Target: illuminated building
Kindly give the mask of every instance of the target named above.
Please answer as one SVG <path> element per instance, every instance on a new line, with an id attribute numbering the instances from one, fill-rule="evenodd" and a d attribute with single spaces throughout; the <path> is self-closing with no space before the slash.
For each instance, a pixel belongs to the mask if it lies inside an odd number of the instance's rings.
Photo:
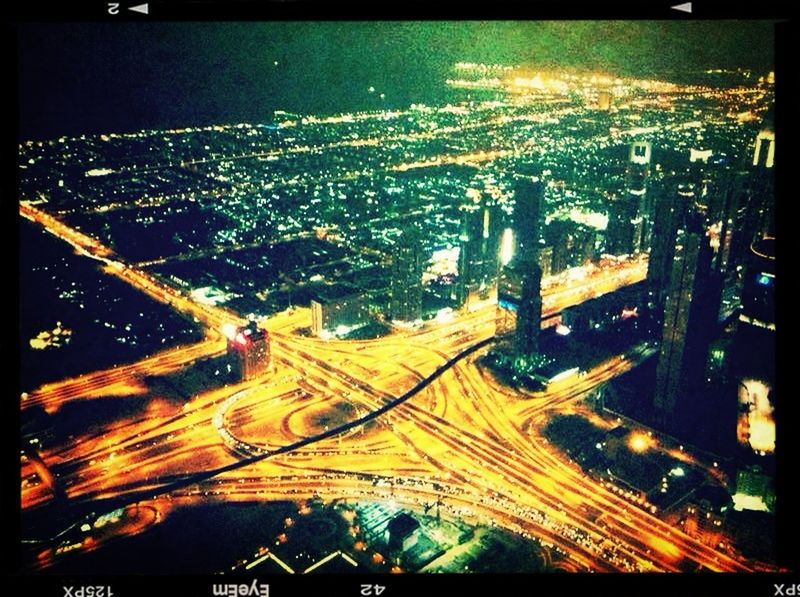
<path id="1" fill-rule="evenodd" d="M 743 178 L 741 172 L 727 172 L 718 183 L 716 191 L 719 198 L 718 210 L 716 216 L 719 221 L 719 241 L 718 269 L 726 273 L 732 266 L 731 259 L 734 252 L 734 246 L 736 226 L 740 219 L 739 212 L 741 204 L 746 202 L 746 196 L 742 190 L 742 182 Z"/>
<path id="2" fill-rule="evenodd" d="M 736 492 L 733 497 L 735 510 L 743 510 L 772 511 L 775 503 L 775 496 L 772 477 L 765 473 L 759 465 L 751 465 L 737 471 Z"/>
<path id="3" fill-rule="evenodd" d="M 605 330 L 623 320 L 639 316 L 638 308 L 644 289 L 644 283 L 639 283 L 608 293 L 596 298 L 588 300 L 564 310 L 561 314 L 562 323 L 571 330 L 577 332 L 587 332 L 593 330 Z"/>
<path id="4" fill-rule="evenodd" d="M 652 150 L 650 142 L 638 141 L 631 143 L 626 171 L 626 190 L 622 195 L 613 197 L 610 201 L 608 213 L 609 220 L 606 235 L 606 252 L 615 255 L 633 255 L 648 249 L 651 239 L 654 215 L 653 196 L 647 189 Z"/>
<path id="5" fill-rule="evenodd" d="M 775 133 L 769 128 L 764 128 L 758 135 L 756 139 L 752 165 L 771 169 L 774 165 L 775 141 Z"/>
<path id="6" fill-rule="evenodd" d="M 709 149 L 705 149 L 691 148 L 690 150 L 689 163 L 701 163 L 705 164 L 708 163 L 708 159 L 713 156 L 713 151 Z"/>
<path id="7" fill-rule="evenodd" d="M 726 258 L 728 271 L 733 271 L 747 260 L 751 243 L 766 236 L 775 236 L 775 217 L 774 172 L 771 161 L 760 159 L 754 159 L 752 164 L 746 172 L 740 172 L 731 185 L 733 194 L 727 207 L 728 226 L 724 237 L 728 245 Z M 762 138 L 765 131 L 761 132 L 756 142 L 756 158 L 763 154 L 766 141 L 770 139 L 770 147 L 774 147 L 774 133 Z M 733 238 L 727 240 L 729 233 Z"/>
<path id="8" fill-rule="evenodd" d="M 369 323 L 369 312 L 364 296 L 355 288 L 345 285 L 335 285 L 317 291 L 315 298 L 311 300 L 312 332 L 318 336 L 324 336 L 328 334 L 344 335 Z"/>
<path id="9" fill-rule="evenodd" d="M 590 227 L 570 220 L 555 219 L 546 227 L 545 236 L 552 253 L 550 264 L 550 272 L 555 275 L 567 269 L 585 265 L 591 261 L 594 255 L 594 248 L 596 237 L 596 230 Z M 541 263 L 541 251 L 540 253 L 540 265 Z"/>
<path id="10" fill-rule="evenodd" d="M 518 262 L 513 261 L 501 269 L 498 282 L 498 299 L 496 317 L 496 336 L 502 337 L 513 333 L 516 323 L 516 317 L 522 292 L 522 285 L 525 272 L 518 266 Z"/>
<path id="11" fill-rule="evenodd" d="M 538 339 L 541 327 L 541 269 L 536 263 L 514 260 L 502 269 L 498 286 L 498 302 L 496 324 L 496 334 L 501 337 L 513 335 L 513 351 L 519 355 L 532 355 L 538 351 Z"/>
<path id="12" fill-rule="evenodd" d="M 636 209 L 634 230 L 638 237 L 635 241 L 634 252 L 645 252 L 650 245 L 654 218 L 654 194 L 648 190 L 652 152 L 652 145 L 646 141 L 636 141 L 631 144 L 626 174 L 628 193 L 632 202 L 636 201 Z"/>
<path id="13" fill-rule="evenodd" d="M 227 351 L 232 360 L 237 376 L 242 380 L 252 380 L 268 370 L 270 363 L 270 350 L 269 337 L 267 331 L 257 327 L 256 322 L 251 320 L 244 326 L 237 328 L 228 335 L 227 346 Z"/>
<path id="14" fill-rule="evenodd" d="M 523 274 L 520 300 L 518 304 L 514 340 L 516 354 L 522 355 L 532 355 L 538 352 L 538 340 L 541 328 L 541 314 L 542 310 L 541 291 L 541 284 L 542 272 L 537 263 L 531 263 L 528 270 Z"/>
<path id="15" fill-rule="evenodd" d="M 775 307 L 776 278 L 775 273 L 775 241 L 771 237 L 752 244 L 744 273 L 741 296 L 741 308 L 730 352 L 729 370 L 737 383 L 738 413 L 736 432 L 738 443 L 759 460 L 775 451 L 775 419 L 774 415 L 775 393 L 776 326 Z"/>
<path id="16" fill-rule="evenodd" d="M 775 303 L 776 281 L 775 256 L 775 238 L 768 237 L 751 243 L 742 290 L 742 311 L 739 318 L 740 322 L 773 332 L 775 331 Z"/>
<path id="17" fill-rule="evenodd" d="M 473 294 L 482 299 L 487 298 L 489 292 L 497 283 L 500 254 L 501 211 L 493 197 L 487 192 L 470 189 L 467 194 L 471 200 L 460 207 L 461 221 L 461 231 L 459 237 L 459 266 L 458 299 L 462 304 Z"/>
<path id="18" fill-rule="evenodd" d="M 775 217 L 774 172 L 773 168 L 774 162 L 775 135 L 770 124 L 767 124 L 764 130 L 760 132 L 757 138 L 753 167 L 753 171 L 751 175 L 752 181 L 753 202 L 752 209 L 755 228 L 754 238 L 758 238 L 775 235 Z M 759 155 L 766 153 L 766 158 Z"/>
<path id="19" fill-rule="evenodd" d="M 628 188 L 631 190 L 645 190 L 650 166 L 652 151 L 651 143 L 644 141 L 636 141 L 631 144 L 629 152 L 629 159 L 627 169 Z"/>
<path id="20" fill-rule="evenodd" d="M 706 363 L 709 347 L 716 329 L 721 290 L 721 278 L 711 268 L 712 250 L 705 234 L 695 218 L 690 218 L 689 222 L 678 232 L 674 258 L 665 304 L 661 345 L 656 374 L 656 384 L 654 398 L 654 421 L 672 431 L 680 418 L 676 416 L 681 405 L 686 403 L 704 384 Z"/>
<path id="21" fill-rule="evenodd" d="M 481 246 L 483 222 L 482 211 L 478 202 L 460 206 L 461 220 L 461 232 L 459 236 L 459 247 L 460 245 L 458 272 L 459 277 L 458 282 L 459 302 L 464 302 L 471 291 L 478 289 L 483 279 L 483 268 L 484 264 Z"/>
<path id="22" fill-rule="evenodd" d="M 731 497 L 726 490 L 719 486 L 705 485 L 695 490 L 690 498 L 682 509 L 680 523 L 684 532 L 689 535 L 700 540 L 703 544 L 715 547 L 724 539 L 724 532 L 726 528 L 726 519 L 732 505 Z"/>
<path id="23" fill-rule="evenodd" d="M 638 253 L 641 247 L 642 219 L 638 217 L 639 205 L 639 197 L 632 194 L 614 197 L 610 199 L 608 226 L 606 232 L 606 252 L 613 255 L 632 255 Z"/>
<path id="24" fill-rule="evenodd" d="M 560 220 L 553 220 L 547 228 L 546 234 L 548 241 L 552 247 L 552 254 L 551 269 L 552 273 L 557 274 L 569 268 L 571 264 L 571 254 L 574 244 L 575 239 L 571 231 L 572 226 L 570 221 Z"/>
<path id="25" fill-rule="evenodd" d="M 394 248 L 391 269 L 391 292 L 390 315 L 393 320 L 404 322 L 413 322 L 421 319 L 422 299 L 422 280 L 423 264 L 421 243 L 418 232 L 411 228 L 405 228 L 399 237 Z"/>
<path id="26" fill-rule="evenodd" d="M 535 354 L 538 350 L 538 339 L 541 327 L 541 289 L 542 269 L 538 264 L 539 238 L 542 222 L 544 218 L 543 184 L 537 176 L 518 173 L 514 176 L 515 182 L 514 238 L 516 248 L 511 262 L 502 268 L 498 285 L 498 298 L 496 322 L 496 333 L 501 336 L 508 335 L 513 329 L 513 350 L 516 355 L 525 357 Z"/>

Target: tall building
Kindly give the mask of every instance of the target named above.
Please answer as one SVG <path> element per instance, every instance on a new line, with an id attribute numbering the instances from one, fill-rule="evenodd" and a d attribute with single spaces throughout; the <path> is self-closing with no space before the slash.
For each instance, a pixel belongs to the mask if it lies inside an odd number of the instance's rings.
<path id="1" fill-rule="evenodd" d="M 541 296 L 541 284 L 542 272 L 537 263 L 531 262 L 527 271 L 523 275 L 520 300 L 517 312 L 514 340 L 516 354 L 526 356 L 536 354 L 539 349 L 539 336 L 541 329 L 542 303 Z"/>
<path id="2" fill-rule="evenodd" d="M 470 293 L 477 290 L 483 281 L 484 265 L 482 250 L 483 214 L 479 203 L 481 194 L 477 194 L 477 201 L 462 205 L 459 209 L 461 217 L 461 230 L 459 235 L 458 292 L 458 299 L 460 303 L 464 302 Z"/>
<path id="3" fill-rule="evenodd" d="M 654 419 L 657 424 L 672 430 L 682 421 L 681 409 L 705 383 L 706 364 L 709 347 L 716 333 L 721 291 L 721 278 L 711 267 L 712 249 L 701 225 L 696 221 L 689 221 L 678 233 L 671 273 L 665 301 L 661 347 L 657 366 L 654 399 Z"/>
<path id="4" fill-rule="evenodd" d="M 227 351 L 233 362 L 233 366 L 240 380 L 252 380 L 268 370 L 270 363 L 270 350 L 269 337 L 267 331 L 257 327 L 256 322 L 251 320 L 247 324 L 236 329 L 227 340 Z"/>
<path id="5" fill-rule="evenodd" d="M 422 314 L 422 281 L 423 263 L 421 242 L 418 232 L 411 228 L 406 228 L 402 232 L 394 248 L 391 269 L 391 293 L 390 314 L 393 321 L 412 322 L 420 319 Z"/>
<path id="6" fill-rule="evenodd" d="M 541 321 L 541 286 L 542 270 L 538 263 L 540 245 L 539 241 L 544 215 L 543 184 L 539 177 L 530 173 L 535 169 L 529 165 L 524 171 L 515 174 L 515 206 L 513 218 L 515 250 L 512 259 L 501 271 L 498 286 L 498 301 L 496 323 L 496 334 L 501 336 L 513 334 L 513 349 L 517 356 L 529 356 L 537 352 Z"/>
<path id="7" fill-rule="evenodd" d="M 676 189 L 671 189 L 672 183 L 668 183 L 668 187 L 656 195 L 653 233 L 651 239 L 647 276 L 649 299 L 649 317 L 658 330 L 662 327 L 664 304 L 672 270 L 675 253 L 676 238 L 679 227 L 683 225 L 694 195 L 693 186 L 686 184 L 678 184 Z"/>
<path id="8" fill-rule="evenodd" d="M 752 192 L 756 199 L 754 203 L 755 237 L 756 239 L 766 236 L 775 236 L 775 219 L 774 170 L 774 159 L 775 135 L 769 123 L 757 136 L 752 176 Z M 766 157 L 761 156 L 766 153 Z"/>
<path id="9" fill-rule="evenodd" d="M 775 238 L 767 237 L 751 243 L 749 257 L 746 267 L 746 273 L 743 284 L 741 297 L 742 309 L 739 321 L 763 329 L 774 332 L 776 327 L 775 322 L 775 294 L 776 290 L 775 245 Z"/>
<path id="10" fill-rule="evenodd" d="M 631 205 L 635 204 L 635 212 L 632 216 L 631 222 L 633 238 L 631 242 L 632 253 L 644 252 L 650 247 L 654 216 L 654 195 L 648 191 L 652 150 L 651 142 L 643 141 L 635 141 L 630 145 L 629 158 L 626 170 L 626 181 L 628 201 Z"/>
<path id="11" fill-rule="evenodd" d="M 500 240 L 502 225 L 500 221 L 502 213 L 495 199 L 487 192 L 470 189 L 468 193 L 469 201 L 460 207 L 461 221 L 459 264 L 458 299 L 462 304 L 470 296 L 475 295 L 482 299 L 487 298 L 490 290 L 496 286 L 498 273 L 500 254 Z"/>
<path id="12" fill-rule="evenodd" d="M 746 170 L 737 174 L 730 185 L 732 194 L 727 212 L 729 224 L 725 234 L 731 236 L 726 257 L 728 271 L 733 272 L 747 260 L 751 243 L 766 236 L 775 237 L 774 150 L 774 134 L 768 124 L 756 139 L 753 163 Z"/>
<path id="13" fill-rule="evenodd" d="M 613 255 L 632 255 L 638 253 L 641 248 L 641 241 L 643 220 L 638 215 L 640 208 L 641 196 L 629 193 L 610 199 L 608 226 L 606 232 L 606 252 Z"/>
<path id="14" fill-rule="evenodd" d="M 501 268 L 498 283 L 498 297 L 496 315 L 496 335 L 500 338 L 508 337 L 514 332 L 519 304 L 521 299 L 524 270 L 518 267 L 519 263 L 513 260 Z"/>
<path id="15" fill-rule="evenodd" d="M 515 259 L 502 269 L 498 286 L 498 301 L 496 325 L 496 334 L 501 337 L 513 337 L 513 351 L 518 355 L 528 356 L 538 352 L 538 341 L 541 328 L 541 286 L 542 270 L 536 262 L 519 260 Z"/>
<path id="16" fill-rule="evenodd" d="M 591 261 L 594 255 L 594 249 L 597 233 L 595 229 L 571 220 L 559 219 L 553 219 L 548 225 L 545 232 L 546 245 L 552 249 L 552 256 L 550 264 L 552 274 L 557 274 L 569 268 L 585 265 Z M 544 275 L 549 275 L 545 271 Z"/>
<path id="17" fill-rule="evenodd" d="M 315 295 L 311 302 L 312 326 L 312 333 L 318 336 L 329 334 L 343 335 L 368 324 L 370 320 L 368 307 L 364 295 L 354 287 L 342 284 L 337 284 L 316 291 Z"/>
<path id="18" fill-rule="evenodd" d="M 741 295 L 741 309 L 732 343 L 728 355 L 729 376 L 737 383 L 738 402 L 737 439 L 740 445 L 761 460 L 775 450 L 776 429 L 774 413 L 776 398 L 776 333 L 777 325 L 775 307 L 776 280 L 775 257 L 775 238 L 766 238 L 752 244 L 744 271 Z"/>
<path id="19" fill-rule="evenodd" d="M 733 171 L 726 171 L 717 181 L 715 192 L 718 198 L 717 208 L 715 212 L 719 222 L 719 238 L 718 262 L 717 266 L 720 271 L 727 272 L 729 267 L 733 248 L 735 226 L 738 219 L 738 212 L 742 195 L 740 187 L 741 183 L 741 174 Z"/>
<path id="20" fill-rule="evenodd" d="M 771 169 L 774 165 L 775 143 L 775 134 L 771 127 L 767 127 L 760 131 L 756 139 L 752 165 Z"/>
<path id="21" fill-rule="evenodd" d="M 548 226 L 546 232 L 546 236 L 549 243 L 552 248 L 552 254 L 551 269 L 552 273 L 557 274 L 562 272 L 570 267 L 572 262 L 572 252 L 575 241 L 573 233 L 574 223 L 567 220 L 552 220 Z"/>
<path id="22" fill-rule="evenodd" d="M 626 171 L 627 185 L 628 189 L 636 191 L 647 189 L 647 182 L 650 167 L 652 151 L 652 147 L 650 143 L 645 141 L 636 141 L 631 144 L 629 152 L 629 158 Z"/>
<path id="23" fill-rule="evenodd" d="M 526 261 L 532 261 L 536 259 L 536 253 L 545 215 L 544 202 L 544 186 L 539 177 L 531 173 L 535 170 L 531 165 L 514 175 L 514 192 L 515 204 L 513 220 L 513 229 L 515 250 L 514 257 Z"/>

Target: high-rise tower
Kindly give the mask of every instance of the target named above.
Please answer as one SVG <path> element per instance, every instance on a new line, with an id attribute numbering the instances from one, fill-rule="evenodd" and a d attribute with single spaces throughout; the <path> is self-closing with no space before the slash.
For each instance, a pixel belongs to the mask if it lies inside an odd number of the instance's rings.
<path id="1" fill-rule="evenodd" d="M 712 251 L 708 238 L 701 226 L 693 217 L 678 231 L 674 257 L 665 302 L 660 353 L 656 373 L 656 384 L 654 398 L 654 419 L 658 424 L 670 429 L 680 422 L 679 410 L 705 384 L 705 370 L 709 346 L 716 332 L 721 289 L 721 277 L 711 268 Z"/>
<path id="2" fill-rule="evenodd" d="M 484 300 L 497 283 L 500 253 L 501 209 L 489 192 L 470 189 L 467 194 L 468 201 L 460 207 L 461 222 L 459 263 L 458 300 L 463 303 L 471 296 L 476 296 Z"/>
<path id="3" fill-rule="evenodd" d="M 535 261 L 539 238 L 545 216 L 544 209 L 544 188 L 540 178 L 532 173 L 533 168 L 529 166 L 514 175 L 514 192 L 515 204 L 513 220 L 513 229 L 515 250 L 514 257 L 526 261 Z"/>
<path id="4" fill-rule="evenodd" d="M 238 378 L 242 380 L 251 380 L 263 373 L 269 368 L 270 360 L 270 347 L 268 333 L 264 329 L 258 328 L 256 322 L 252 320 L 246 324 L 236 329 L 227 340 L 227 348 L 228 354 L 232 359 Z"/>
<path id="5" fill-rule="evenodd" d="M 626 187 L 624 193 L 612 199 L 609 209 L 609 220 L 606 238 L 606 252 L 617 255 L 633 255 L 647 250 L 650 245 L 654 218 L 654 207 L 653 194 L 648 192 L 648 183 L 652 150 L 651 143 L 644 141 L 636 141 L 631 144 L 626 169 Z"/>
<path id="6" fill-rule="evenodd" d="M 541 325 L 541 286 L 542 270 L 538 263 L 539 239 L 544 214 L 543 185 L 539 177 L 528 173 L 517 173 L 515 177 L 515 193 L 514 230 L 515 251 L 511 262 L 502 269 L 498 286 L 497 335 L 509 335 L 513 332 L 513 349 L 517 356 L 530 356 L 538 351 L 538 342 Z"/>
<path id="7" fill-rule="evenodd" d="M 421 318 L 422 310 L 422 278 L 423 264 L 421 243 L 418 232 L 411 228 L 406 228 L 402 232 L 394 248 L 392 259 L 391 274 L 391 297 L 390 312 L 392 320 L 406 322 L 413 322 Z"/>
<path id="8" fill-rule="evenodd" d="M 674 184 L 669 182 L 667 187 L 656 193 L 654 225 L 651 240 L 647 275 L 650 317 L 659 330 L 663 320 L 664 303 L 669 285 L 676 245 L 676 236 L 679 228 L 684 225 L 688 211 L 694 196 L 694 189 L 692 185 L 685 183 L 678 184 L 676 188 L 671 188 Z"/>

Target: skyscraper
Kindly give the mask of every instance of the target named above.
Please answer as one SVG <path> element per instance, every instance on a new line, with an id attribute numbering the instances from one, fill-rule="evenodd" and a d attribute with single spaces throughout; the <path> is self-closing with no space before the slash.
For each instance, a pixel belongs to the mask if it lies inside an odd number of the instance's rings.
<path id="1" fill-rule="evenodd" d="M 515 244 L 514 257 L 526 261 L 535 260 L 538 243 L 545 215 L 544 210 L 544 188 L 540 178 L 532 173 L 536 168 L 528 166 L 514 175 L 514 192 L 515 204 L 513 220 L 514 244 Z"/>
<path id="2" fill-rule="evenodd" d="M 606 237 L 606 252 L 616 255 L 633 255 L 646 250 L 650 246 L 654 216 L 654 196 L 647 190 L 652 150 L 651 144 L 646 141 L 636 141 L 631 144 L 626 169 L 625 191 L 619 196 L 612 198 L 609 207 L 609 219 Z"/>
<path id="3" fill-rule="evenodd" d="M 496 334 L 500 337 L 513 337 L 513 349 L 516 354 L 522 356 L 530 356 L 538 351 L 538 340 L 541 328 L 541 284 L 542 270 L 536 262 L 515 259 L 501 270 L 498 288 L 498 302 L 496 324 Z"/>
<path id="4" fill-rule="evenodd" d="M 570 267 L 572 260 L 572 251 L 575 241 L 573 231 L 575 227 L 573 222 L 566 220 L 554 219 L 548 226 L 546 234 L 549 243 L 552 247 L 552 252 L 551 271 L 556 274 L 562 272 Z"/>
<path id="5" fill-rule="evenodd" d="M 502 269 L 498 286 L 498 302 L 496 322 L 496 333 L 501 336 L 510 334 L 514 330 L 513 349 L 517 356 L 530 356 L 538 350 L 538 341 L 541 325 L 541 288 L 542 268 L 538 265 L 539 237 L 544 216 L 543 185 L 539 177 L 530 174 L 530 166 L 525 173 L 516 173 L 515 178 L 515 193 L 514 230 L 515 251 L 511 262 Z"/>
<path id="6" fill-rule="evenodd" d="M 482 250 L 483 214 L 480 204 L 480 194 L 476 193 L 474 202 L 466 203 L 459 208 L 461 219 L 461 230 L 459 235 L 458 292 L 458 299 L 461 304 L 465 301 L 470 293 L 476 291 L 480 286 L 483 279 L 484 257 Z"/>
<path id="7" fill-rule="evenodd" d="M 509 336 L 515 330 L 518 309 L 522 294 L 524 271 L 518 267 L 518 262 L 513 260 L 501 268 L 498 283 L 498 298 L 496 314 L 496 335 L 501 338 Z"/>
<path id="8" fill-rule="evenodd" d="M 664 302 L 670 279 L 675 251 L 675 242 L 678 229 L 683 225 L 691 202 L 694 196 L 694 191 L 691 185 L 683 183 L 671 188 L 674 182 L 667 182 L 667 188 L 655 194 L 655 213 L 653 231 L 651 240 L 647 276 L 649 299 L 649 310 L 651 319 L 660 330 L 663 319 Z"/>
<path id="9" fill-rule="evenodd" d="M 551 250 L 551 258 L 550 265 L 552 274 L 557 274 L 569 268 L 586 265 L 593 259 L 595 241 L 597 236 L 596 230 L 588 226 L 565 219 L 554 219 L 548 224 L 545 234 L 547 245 Z M 544 275 L 549 274 L 543 271 Z"/>
<path id="10" fill-rule="evenodd" d="M 521 292 L 517 314 L 514 338 L 515 351 L 517 355 L 529 356 L 537 353 L 539 349 L 539 336 L 541 329 L 542 302 L 541 297 L 541 285 L 542 271 L 536 262 L 530 262 L 523 273 Z"/>
<path id="11" fill-rule="evenodd" d="M 482 299 L 487 297 L 491 288 L 495 287 L 497 282 L 500 250 L 501 210 L 492 196 L 488 192 L 471 189 L 467 192 L 469 200 L 460 207 L 461 221 L 459 264 L 458 299 L 462 304 L 469 296 L 475 295 Z"/>
<path id="12" fill-rule="evenodd" d="M 766 236 L 775 237 L 774 152 L 774 134 L 771 130 L 771 125 L 767 124 L 756 139 L 753 162 L 745 171 L 739 172 L 733 183 L 733 205 L 729 206 L 730 231 L 725 233 L 731 235 L 727 259 L 729 271 L 733 271 L 747 260 L 751 243 Z M 764 154 L 771 156 L 767 160 Z"/>
<path id="13" fill-rule="evenodd" d="M 606 232 L 606 252 L 613 255 L 632 255 L 638 253 L 641 247 L 642 225 L 642 220 L 638 215 L 640 204 L 640 197 L 629 193 L 621 196 L 610 199 L 608 226 Z"/>
<path id="14" fill-rule="evenodd" d="M 775 239 L 771 237 L 766 237 L 751 243 L 749 257 L 746 267 L 746 273 L 742 289 L 742 310 L 739 320 L 771 331 L 775 331 L 775 294 L 776 290 L 775 247 Z"/>
<path id="15" fill-rule="evenodd" d="M 631 144 L 629 154 L 629 158 L 626 171 L 627 184 L 628 190 L 641 191 L 646 190 L 652 152 L 652 147 L 650 143 L 646 141 L 636 141 Z"/>
<path id="16" fill-rule="evenodd" d="M 258 328 L 256 322 L 251 319 L 247 324 L 236 329 L 227 340 L 227 351 L 232 360 L 238 378 L 242 380 L 252 380 L 269 369 L 270 359 L 270 347 L 268 333 L 264 329 Z"/>
<path id="17" fill-rule="evenodd" d="M 737 217 L 739 198 L 737 187 L 739 177 L 736 172 L 726 171 L 717 178 L 714 190 L 715 198 L 713 208 L 713 216 L 719 225 L 718 242 L 717 269 L 726 273 L 731 253 L 734 227 Z"/>
<path id="18" fill-rule="evenodd" d="M 752 165 L 767 168 L 772 168 L 774 164 L 775 142 L 775 134 L 771 127 L 766 127 L 759 132 L 756 139 Z"/>
<path id="19" fill-rule="evenodd" d="M 679 406 L 685 404 L 704 384 L 706 363 L 709 346 L 716 332 L 721 288 L 721 277 L 711 268 L 712 250 L 702 227 L 694 217 L 678 232 L 674 258 L 665 303 L 661 348 L 656 373 L 656 384 L 654 398 L 654 418 L 657 424 L 673 430 L 680 422 Z"/>
<path id="20" fill-rule="evenodd" d="M 421 318 L 422 310 L 422 277 L 423 265 L 421 244 L 419 234 L 412 228 L 406 228 L 402 232 L 394 248 L 391 269 L 391 297 L 390 312 L 392 320 L 406 322 L 412 322 Z"/>
<path id="21" fill-rule="evenodd" d="M 752 184 L 751 188 L 755 199 L 754 205 L 755 235 L 756 240 L 766 236 L 775 236 L 775 205 L 774 182 L 775 135 L 771 124 L 767 123 L 757 137 L 753 167 L 751 176 Z"/>

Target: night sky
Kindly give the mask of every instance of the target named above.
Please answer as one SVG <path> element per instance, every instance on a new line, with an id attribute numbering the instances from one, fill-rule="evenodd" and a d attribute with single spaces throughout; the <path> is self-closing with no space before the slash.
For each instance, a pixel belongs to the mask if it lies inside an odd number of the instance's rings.
<path id="1" fill-rule="evenodd" d="M 435 100 L 454 61 L 536 65 L 542 68 L 564 66 L 627 75 L 667 77 L 676 71 L 743 67 L 766 73 L 773 65 L 773 23 L 763 22 L 719 21 L 607 22 L 496 22 L 294 23 L 139 23 L 67 25 L 45 24 L 19 26 L 20 138 L 45 139 L 67 134 L 133 131 L 144 128 L 269 121 L 275 109 L 307 113 L 332 113 L 348 110 L 406 106 L 413 102 Z M 387 96 L 381 105 L 376 98 L 381 91 Z M 377 94 L 367 93 L 370 86 L 376 87 Z"/>

